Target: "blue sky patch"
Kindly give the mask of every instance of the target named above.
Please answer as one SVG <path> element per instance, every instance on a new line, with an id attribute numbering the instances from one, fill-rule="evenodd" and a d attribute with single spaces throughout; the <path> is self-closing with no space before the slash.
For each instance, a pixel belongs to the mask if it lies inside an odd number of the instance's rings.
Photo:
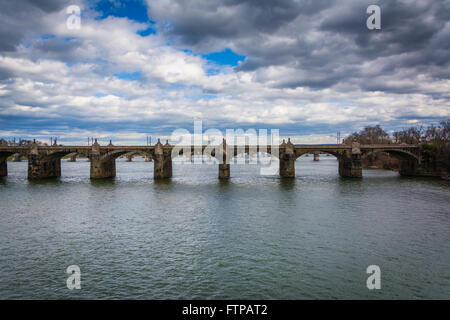
<path id="1" fill-rule="evenodd" d="M 247 56 L 240 55 L 234 52 L 231 49 L 227 48 L 225 50 L 218 52 L 214 52 L 202 55 L 202 57 L 206 59 L 219 65 L 224 65 L 237 66 L 239 62 L 240 61 L 244 61 L 246 57 Z"/>
<path id="2" fill-rule="evenodd" d="M 143 23 L 151 21 L 150 20 L 147 14 L 147 7 L 143 0 L 130 0 L 122 2 L 116 1 L 105 0 L 101 0 L 96 2 L 92 7 L 101 14 L 97 19 L 104 19 L 110 16 L 118 17 L 122 18 L 125 17 L 131 20 Z"/>
<path id="3" fill-rule="evenodd" d="M 207 68 L 206 70 L 206 74 L 209 76 L 211 76 L 219 74 L 221 70 L 217 68 Z"/>
<path id="4" fill-rule="evenodd" d="M 99 98 L 107 96 L 109 94 L 100 93 L 96 93 L 94 94 L 93 95 L 93 96 Z"/>
<path id="5" fill-rule="evenodd" d="M 145 37 L 151 34 L 156 34 L 156 29 L 150 26 L 149 27 L 143 30 L 136 31 L 138 32 L 136 33 L 143 37 Z"/>
<path id="6" fill-rule="evenodd" d="M 138 80 L 141 76 L 141 72 L 137 72 L 131 73 L 122 72 L 120 73 L 115 73 L 114 76 L 120 79 L 131 80 Z"/>
<path id="7" fill-rule="evenodd" d="M 108 94 L 102 93 L 94 93 L 92 96 L 99 98 L 105 97 L 108 96 L 114 96 L 123 98 L 124 96 L 124 94 L 118 93 L 112 93 Z"/>

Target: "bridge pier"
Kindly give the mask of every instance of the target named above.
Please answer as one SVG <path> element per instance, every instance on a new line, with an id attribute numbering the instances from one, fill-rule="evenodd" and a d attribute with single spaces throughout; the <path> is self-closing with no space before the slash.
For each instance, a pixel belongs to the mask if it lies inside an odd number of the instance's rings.
<path id="1" fill-rule="evenodd" d="M 158 142 L 155 146 L 154 167 L 154 179 L 167 179 L 172 177 L 172 163 L 171 150 L 166 148 L 166 151 L 158 138 Z M 165 144 L 168 145 L 168 143 Z"/>
<path id="2" fill-rule="evenodd" d="M 132 162 L 133 156 L 131 155 L 127 155 L 126 158 L 126 162 Z"/>
<path id="3" fill-rule="evenodd" d="M 359 155 L 352 155 L 350 156 L 343 156 L 343 157 L 339 159 L 339 174 L 341 177 L 360 178 L 362 177 L 362 171 L 361 156 Z"/>
<path id="4" fill-rule="evenodd" d="M 56 178 L 61 176 L 61 158 L 50 158 L 44 154 L 36 154 L 30 153 L 28 160 L 28 179 L 34 179 Z"/>
<path id="5" fill-rule="evenodd" d="M 288 154 L 284 153 L 284 154 L 280 156 L 279 167 L 280 165 L 280 176 L 284 178 L 294 178 L 295 176 L 295 156 L 293 155 Z"/>
<path id="6" fill-rule="evenodd" d="M 67 161 L 70 162 L 76 162 L 76 155 L 72 155 L 72 157 L 71 155 Z"/>
<path id="7" fill-rule="evenodd" d="M 116 163 L 115 158 L 109 159 L 101 159 L 101 154 L 92 154 L 90 157 L 90 179 L 99 179 L 114 178 L 116 175 Z"/>
<path id="8" fill-rule="evenodd" d="M 148 154 L 145 158 L 145 162 L 151 162 L 152 161 L 152 157 L 149 155 Z"/>
<path id="9" fill-rule="evenodd" d="M 218 171 L 218 178 L 221 179 L 229 179 L 230 177 L 230 165 L 227 160 L 227 146 L 226 141 L 224 138 L 222 143 L 215 152 L 215 158 L 219 160 Z"/>
<path id="10" fill-rule="evenodd" d="M 7 158 L 5 157 L 0 157 L 0 177 L 4 177 L 7 176 Z"/>
<path id="11" fill-rule="evenodd" d="M 316 161 L 319 161 L 319 152 L 314 152 L 314 159 L 312 160 Z"/>
<path id="12" fill-rule="evenodd" d="M 92 150 L 89 156 L 90 164 L 90 179 L 97 179 L 114 178 L 116 175 L 116 162 L 114 157 L 110 157 L 106 158 L 102 157 L 100 150 L 100 146 L 96 139 L 92 146 Z"/>
<path id="13" fill-rule="evenodd" d="M 289 138 L 287 143 L 286 144 L 284 139 L 282 145 L 280 146 L 285 147 L 284 152 L 280 152 L 279 163 L 279 172 L 281 177 L 286 178 L 294 178 L 295 176 L 295 161 L 296 159 L 294 149 L 294 145 L 290 142 Z"/>
<path id="14" fill-rule="evenodd" d="M 339 174 L 341 177 L 358 178 L 362 178 L 362 165 L 361 158 L 360 143 L 352 143 L 352 148 L 351 153 L 348 149 L 344 153 L 339 159 Z"/>
<path id="15" fill-rule="evenodd" d="M 399 162 L 399 174 L 402 176 L 413 176 L 418 175 L 418 162 L 412 159 L 406 158 L 405 159 L 401 159 Z"/>
<path id="16" fill-rule="evenodd" d="M 219 166 L 218 175 L 219 179 L 229 179 L 230 177 L 230 164 L 222 163 L 224 164 L 219 164 Z"/>

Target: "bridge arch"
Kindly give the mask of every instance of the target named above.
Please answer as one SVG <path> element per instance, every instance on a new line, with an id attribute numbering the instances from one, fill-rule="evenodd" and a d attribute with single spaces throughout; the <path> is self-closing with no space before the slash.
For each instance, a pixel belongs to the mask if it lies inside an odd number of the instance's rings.
<path id="1" fill-rule="evenodd" d="M 13 152 L 4 151 L 0 152 L 0 158 L 6 158 L 12 155 L 17 154 L 17 152 Z"/>
<path id="2" fill-rule="evenodd" d="M 125 156 L 142 156 L 144 157 L 150 155 L 152 154 L 150 152 L 138 151 L 133 151 L 126 153 Z"/>
<path id="3" fill-rule="evenodd" d="M 417 172 L 417 168 L 419 168 L 421 164 L 421 160 L 419 156 L 413 153 L 408 150 L 397 149 L 383 148 L 384 149 L 365 150 L 362 155 L 362 159 L 372 154 L 386 153 L 399 161 L 398 173 L 403 176 L 409 176 L 413 175 Z"/>
<path id="4" fill-rule="evenodd" d="M 136 150 L 138 151 L 132 151 L 124 154 L 122 157 L 125 156 L 127 162 L 131 162 L 134 157 L 139 156 L 144 157 L 147 163 L 153 159 L 151 152 L 145 152 L 141 150 Z"/>
<path id="5" fill-rule="evenodd" d="M 79 154 L 77 152 L 73 152 L 68 154 L 65 156 L 71 157 L 72 156 L 76 156 Z"/>
<path id="6" fill-rule="evenodd" d="M 249 148 L 245 149 L 239 148 L 234 151 L 233 153 L 233 157 L 232 155 L 229 160 L 230 164 L 247 164 L 254 165 L 258 164 L 259 157 L 263 156 L 260 152 L 255 149 Z"/>
<path id="7" fill-rule="evenodd" d="M 370 155 L 375 154 L 382 153 L 386 153 L 398 159 L 399 160 L 411 160 L 415 161 L 419 163 L 420 161 L 420 157 L 415 154 L 411 152 L 406 150 L 392 149 L 387 148 L 385 149 L 374 149 L 370 150 L 362 151 L 362 158 L 364 158 Z"/>
<path id="8" fill-rule="evenodd" d="M 57 151 L 52 151 L 43 156 L 42 159 L 45 160 L 50 161 L 59 160 L 66 156 L 74 154 L 79 154 L 69 150 L 65 150 L 63 151 L 59 150 Z"/>
<path id="9" fill-rule="evenodd" d="M 0 177 L 6 177 L 8 173 L 7 172 L 7 158 L 15 153 L 16 152 L 2 151 L 0 153 Z"/>
<path id="10" fill-rule="evenodd" d="M 335 156 L 338 160 L 339 159 L 343 157 L 343 152 L 341 151 L 330 150 L 310 149 L 301 149 L 299 150 L 295 150 L 295 160 L 306 154 L 312 154 L 316 152 L 328 154 Z"/>
<path id="11" fill-rule="evenodd" d="M 139 150 L 113 150 L 115 151 L 110 151 L 100 156 L 100 161 L 110 161 L 115 160 L 121 156 L 126 155 L 132 155 L 130 156 L 137 155 L 141 155 L 145 157 L 149 156 L 153 158 L 153 152 L 146 152 Z"/>
<path id="12" fill-rule="evenodd" d="M 26 154 L 20 153 L 15 153 L 11 156 L 13 157 L 12 161 L 15 162 L 20 162 L 24 156 L 25 158 L 26 156 Z"/>

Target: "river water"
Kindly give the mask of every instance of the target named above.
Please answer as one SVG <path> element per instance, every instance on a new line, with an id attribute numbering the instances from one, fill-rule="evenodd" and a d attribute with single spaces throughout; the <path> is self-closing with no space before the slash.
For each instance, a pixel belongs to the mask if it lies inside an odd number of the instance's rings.
<path id="1" fill-rule="evenodd" d="M 301 157 L 296 163 L 296 179 L 287 180 L 274 176 L 261 176 L 256 165 L 231 165 L 231 181 L 218 181 L 216 165 L 198 165 L 174 164 L 174 177 L 168 181 L 153 181 L 153 164 L 138 158 L 131 163 L 117 159 L 117 177 L 113 180 L 89 181 L 89 163 L 80 159 L 75 163 L 62 162 L 62 178 L 29 183 L 26 178 L 27 162 L 8 163 L 9 176 L 0 180 L 0 299 L 308 299 L 381 298 L 385 299 L 450 298 L 450 183 L 441 180 L 399 177 L 395 172 L 380 170 L 364 170 L 362 180 L 341 179 L 338 174 L 336 158 L 322 156 L 319 162 L 312 161 L 312 157 Z M 381 290 L 369 290 L 366 286 L 368 265 L 378 265 L 381 271 Z M 75 264 L 81 268 L 81 290 L 68 290 L 66 268 Z"/>

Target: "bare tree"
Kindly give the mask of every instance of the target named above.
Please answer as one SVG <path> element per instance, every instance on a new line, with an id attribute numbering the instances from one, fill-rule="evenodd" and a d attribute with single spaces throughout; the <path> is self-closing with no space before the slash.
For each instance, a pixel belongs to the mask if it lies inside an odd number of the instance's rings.
<path id="1" fill-rule="evenodd" d="M 344 141 L 345 144 L 350 144 L 354 141 L 363 144 L 387 144 L 392 143 L 388 133 L 387 133 L 378 125 L 375 126 L 366 126 L 363 130 L 358 133 L 356 132 L 347 137 Z"/>

